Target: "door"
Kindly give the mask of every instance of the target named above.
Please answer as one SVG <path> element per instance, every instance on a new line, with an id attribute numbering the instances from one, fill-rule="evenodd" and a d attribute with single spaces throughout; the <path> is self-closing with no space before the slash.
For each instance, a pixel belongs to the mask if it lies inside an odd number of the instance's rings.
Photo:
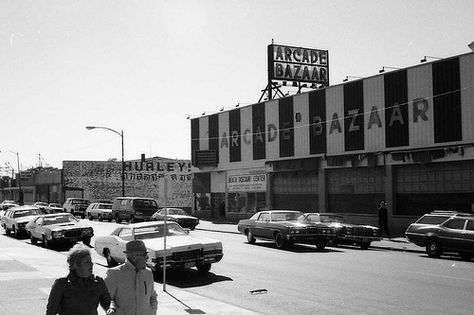
<path id="1" fill-rule="evenodd" d="M 270 214 L 265 212 L 260 214 L 260 215 L 255 222 L 255 226 L 252 230 L 252 233 L 257 237 L 261 237 L 268 238 L 268 234 L 267 231 L 269 228 Z"/>
<path id="2" fill-rule="evenodd" d="M 463 233 L 463 246 L 464 250 L 474 253 L 474 219 L 470 219 L 472 220 L 467 220 L 467 223 L 466 228 Z"/>
<path id="3" fill-rule="evenodd" d="M 453 218 L 445 223 L 443 228 L 440 233 L 440 237 L 443 247 L 445 248 L 457 250 L 462 246 L 463 242 L 463 232 L 466 221 L 466 219 L 462 218 Z"/>

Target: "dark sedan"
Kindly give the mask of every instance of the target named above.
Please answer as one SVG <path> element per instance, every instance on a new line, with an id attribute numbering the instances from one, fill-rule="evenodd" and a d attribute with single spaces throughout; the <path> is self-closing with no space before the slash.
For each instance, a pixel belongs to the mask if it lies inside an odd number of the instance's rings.
<path id="1" fill-rule="evenodd" d="M 332 242 L 333 247 L 339 244 L 352 245 L 356 244 L 362 248 L 360 249 L 368 249 L 372 241 L 380 241 L 381 239 L 379 229 L 376 227 L 368 225 L 361 225 L 351 224 L 344 216 L 331 213 L 306 213 L 299 219 L 304 221 L 323 223 L 335 228 L 336 232 L 336 237 Z"/>
<path id="2" fill-rule="evenodd" d="M 463 260 L 470 260 L 474 254 L 474 214 L 454 212 L 455 211 L 436 211 L 424 215 L 408 227 L 405 233 L 407 239 L 416 245 L 426 247 L 426 252 L 430 257 L 437 258 L 445 252 L 454 252 L 459 254 Z"/>
<path id="3" fill-rule="evenodd" d="M 298 221 L 298 218 L 304 214 L 300 211 L 284 210 L 259 211 L 249 219 L 240 220 L 238 224 L 238 230 L 243 234 L 247 236 L 248 243 L 254 244 L 256 239 L 269 240 L 274 241 L 277 248 L 282 249 L 293 243 L 311 244 L 316 246 L 319 249 L 324 249 L 327 244 L 335 237 L 335 229 L 324 224 L 320 223 L 306 222 Z"/>
<path id="4" fill-rule="evenodd" d="M 152 220 L 159 221 L 163 221 L 165 216 L 165 211 L 167 211 L 166 216 L 167 216 L 167 220 L 177 222 L 182 228 L 188 228 L 194 230 L 199 223 L 199 219 L 195 217 L 189 215 L 185 210 L 178 208 L 162 208 L 154 213 L 151 217 Z"/>

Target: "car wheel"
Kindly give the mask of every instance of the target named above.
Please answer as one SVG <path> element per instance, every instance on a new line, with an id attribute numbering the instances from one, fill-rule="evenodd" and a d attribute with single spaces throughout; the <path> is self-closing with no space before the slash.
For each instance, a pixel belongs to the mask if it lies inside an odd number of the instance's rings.
<path id="1" fill-rule="evenodd" d="M 46 248 L 51 248 L 51 241 L 48 240 L 44 234 L 42 237 L 43 246 Z"/>
<path id="2" fill-rule="evenodd" d="M 286 247 L 287 246 L 286 241 L 281 233 L 282 232 L 277 232 L 275 236 L 275 244 L 278 249 L 282 249 Z"/>
<path id="3" fill-rule="evenodd" d="M 131 223 L 135 223 L 136 221 L 134 216 L 132 216 L 134 215 L 130 216 L 129 222 Z"/>
<path id="4" fill-rule="evenodd" d="M 119 214 L 116 214 L 115 219 L 116 223 L 121 223 L 122 220 L 121 219 Z"/>
<path id="5" fill-rule="evenodd" d="M 85 214 L 82 214 L 80 215 L 83 220 L 85 218 Z"/>
<path id="6" fill-rule="evenodd" d="M 472 257 L 473 256 L 469 253 L 461 252 L 460 255 L 461 259 L 465 261 L 470 261 Z"/>
<path id="7" fill-rule="evenodd" d="M 211 264 L 209 263 L 205 264 L 196 265 L 198 266 L 196 267 L 199 273 L 203 274 L 209 272 L 211 268 Z"/>
<path id="8" fill-rule="evenodd" d="M 30 239 L 30 243 L 34 245 L 37 245 L 37 239 L 35 238 L 34 237 L 31 233 L 29 233 Z"/>
<path id="9" fill-rule="evenodd" d="M 98 221 L 102 221 L 102 217 L 101 214 L 98 214 Z"/>
<path id="10" fill-rule="evenodd" d="M 93 219 L 93 215 L 92 217 L 91 213 L 88 213 L 88 218 L 91 222 Z"/>
<path id="11" fill-rule="evenodd" d="M 338 241 L 335 237 L 332 241 L 331 239 L 330 245 L 333 247 L 338 247 L 339 243 L 338 245 Z"/>
<path id="12" fill-rule="evenodd" d="M 256 240 L 254 236 L 253 235 L 253 234 L 249 229 L 246 234 L 247 234 L 247 240 L 249 244 L 255 244 Z"/>
<path id="13" fill-rule="evenodd" d="M 19 238 L 19 232 L 15 227 L 14 225 L 12 231 L 15 238 Z"/>
<path id="14" fill-rule="evenodd" d="M 362 242 L 364 243 L 360 243 L 360 248 L 363 250 L 367 250 L 370 246 L 371 242 Z"/>
<path id="15" fill-rule="evenodd" d="M 438 241 L 433 239 L 431 239 L 426 242 L 426 251 L 429 256 L 433 258 L 437 258 L 441 255 L 442 251 L 441 247 Z"/>
<path id="16" fill-rule="evenodd" d="M 10 229 L 5 227 L 5 233 L 8 237 L 10 235 L 11 231 Z"/>
<path id="17" fill-rule="evenodd" d="M 89 246 L 91 241 L 91 238 L 90 237 L 86 237 L 82 239 L 83 243 L 83 244 Z"/>
<path id="18" fill-rule="evenodd" d="M 103 251 L 104 257 L 106 258 L 107 264 L 107 265 L 109 268 L 117 266 L 117 262 L 115 260 L 110 254 L 110 250 L 107 248 L 106 247 Z"/>
<path id="19" fill-rule="evenodd" d="M 315 244 L 318 250 L 322 250 L 326 247 L 327 243 L 326 241 L 317 241 L 316 244 Z"/>

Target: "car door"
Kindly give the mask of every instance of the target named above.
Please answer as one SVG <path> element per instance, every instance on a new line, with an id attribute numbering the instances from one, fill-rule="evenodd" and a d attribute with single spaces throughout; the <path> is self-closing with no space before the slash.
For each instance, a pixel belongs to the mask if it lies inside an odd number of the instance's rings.
<path id="1" fill-rule="evenodd" d="M 36 219 L 32 222 L 28 224 L 30 225 L 29 231 L 34 238 L 38 239 L 41 237 L 39 237 L 37 232 L 38 228 L 38 225 L 44 220 L 42 219 L 44 218 L 40 217 Z"/>
<path id="2" fill-rule="evenodd" d="M 467 222 L 465 230 L 463 232 L 463 249 L 472 253 L 474 253 L 474 219 L 468 219 Z"/>
<path id="3" fill-rule="evenodd" d="M 132 229 L 130 228 L 123 228 L 119 231 L 118 235 L 110 240 L 114 243 L 110 244 L 110 250 L 113 258 L 119 258 L 120 262 L 125 260 L 125 245 L 128 241 L 132 240 Z"/>
<path id="4" fill-rule="evenodd" d="M 459 218 L 455 217 L 445 223 L 440 231 L 439 236 L 444 248 L 453 249 L 455 250 L 460 249 L 463 243 L 463 232 L 466 221 L 466 218 Z"/>
<path id="5" fill-rule="evenodd" d="M 255 228 L 253 232 L 253 234 L 257 237 L 267 238 L 271 238 L 271 231 L 269 227 L 270 217 L 270 213 L 264 212 L 260 214 L 260 215 L 255 222 Z"/>

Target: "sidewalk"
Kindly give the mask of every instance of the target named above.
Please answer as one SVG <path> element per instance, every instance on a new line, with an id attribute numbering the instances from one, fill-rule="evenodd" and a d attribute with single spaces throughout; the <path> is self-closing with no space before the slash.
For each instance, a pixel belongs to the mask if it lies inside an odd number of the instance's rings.
<path id="1" fill-rule="evenodd" d="M 371 248 L 381 249 L 385 250 L 402 251 L 410 252 L 425 253 L 425 249 L 414 244 L 410 242 L 404 237 L 396 237 L 389 239 L 385 238 L 381 241 L 373 242 L 371 244 Z M 225 233 L 240 234 L 237 228 L 237 224 L 225 223 L 215 223 L 210 221 L 204 220 L 200 220 L 199 226 L 195 226 L 197 230 L 203 230 L 217 232 Z"/>
<path id="2" fill-rule="evenodd" d="M 66 275 L 68 271 L 65 254 L 29 244 L 6 236 L 2 233 L 0 237 L 0 315 L 40 315 L 45 314 L 48 294 L 55 279 Z M 157 314 L 177 315 L 182 314 L 231 314 L 244 315 L 259 314 L 240 307 L 205 297 L 168 285 L 167 292 L 162 291 L 163 285 L 155 282 L 155 290 L 157 291 L 159 304 Z M 108 268 L 94 261 L 94 274 L 104 277 Z M 104 311 L 99 307 L 99 315 L 105 315 Z"/>

